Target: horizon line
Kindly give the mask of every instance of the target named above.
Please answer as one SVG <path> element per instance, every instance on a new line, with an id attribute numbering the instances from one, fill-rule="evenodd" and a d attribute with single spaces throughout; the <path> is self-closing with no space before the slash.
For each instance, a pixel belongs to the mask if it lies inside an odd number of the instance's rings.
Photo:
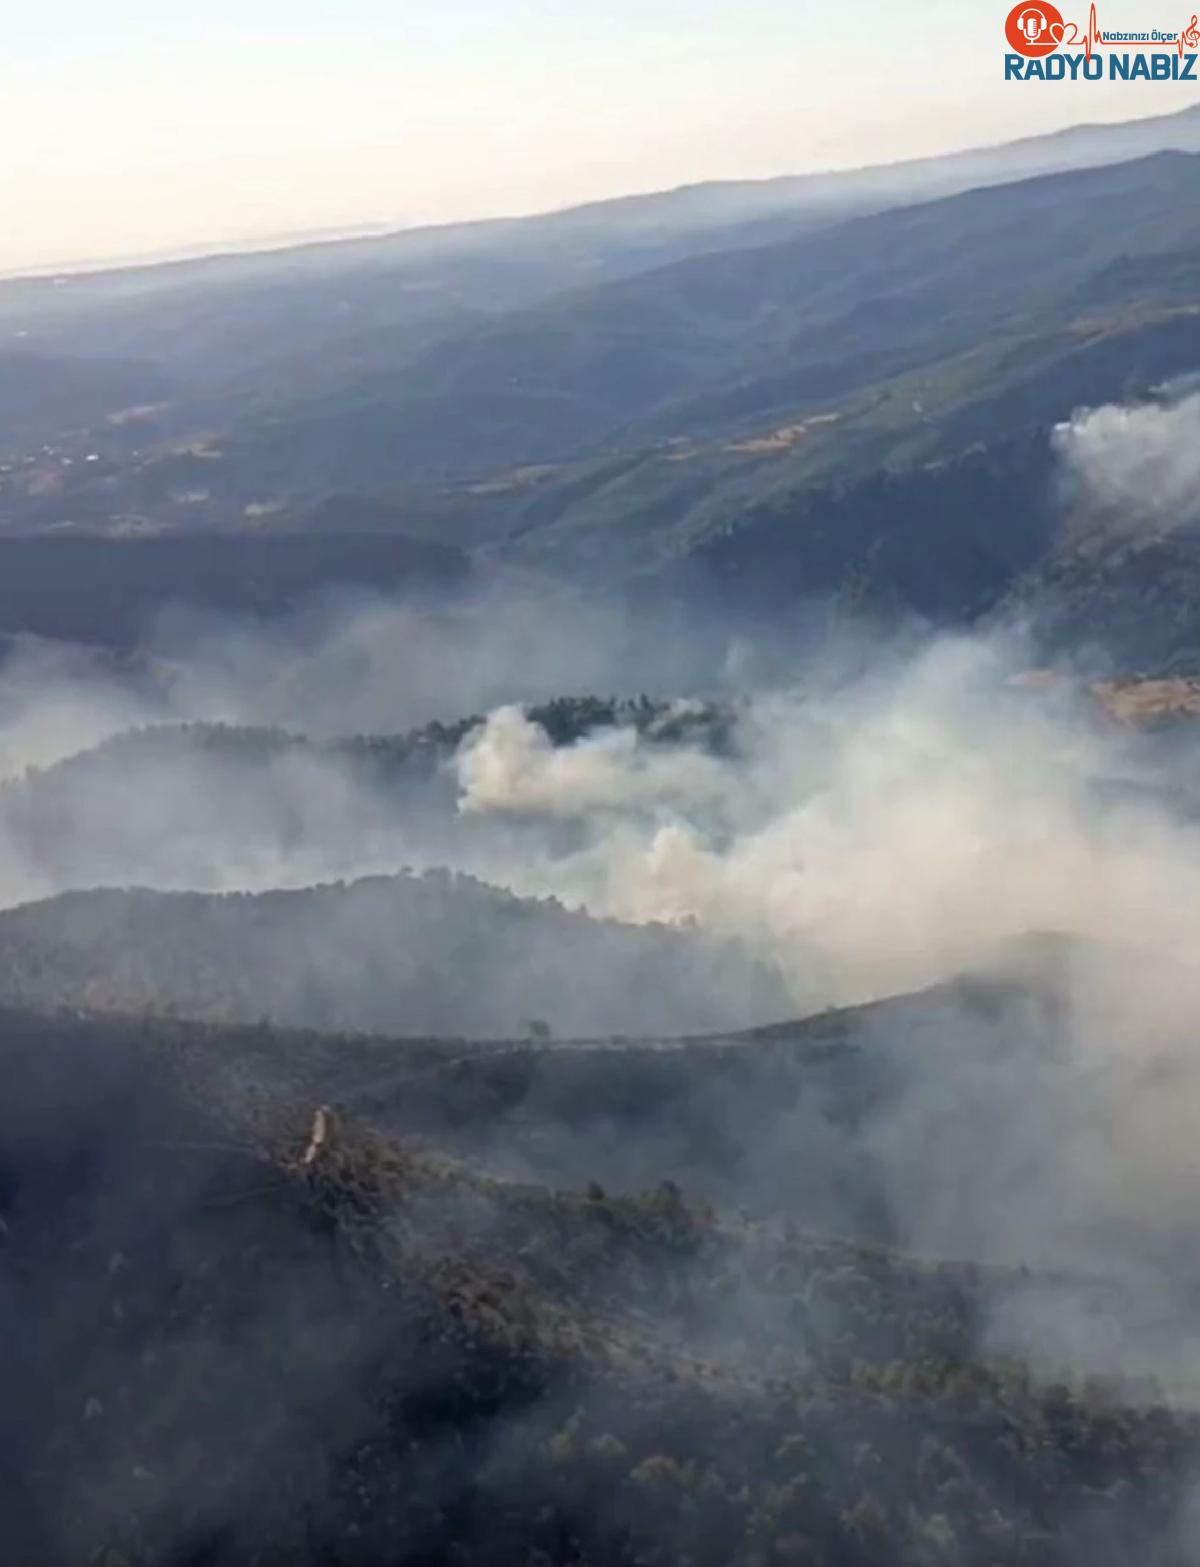
<path id="1" fill-rule="evenodd" d="M 340 246 L 367 240 L 429 234 L 567 216 L 622 203 L 676 196 L 705 189 L 756 187 L 882 172 L 1017 147 L 1090 131 L 1120 130 L 1180 118 L 1200 110 L 1200 98 L 1181 109 L 1111 121 L 1082 120 L 1053 130 L 997 142 L 974 143 L 920 156 L 825 167 L 805 172 L 687 181 L 678 185 L 627 190 L 574 203 L 433 222 L 382 218 L 350 224 L 312 227 L 228 240 L 198 241 L 190 245 L 107 257 L 83 257 L 0 270 L 0 285 L 23 283 L 54 283 L 82 277 L 99 277 Z"/>

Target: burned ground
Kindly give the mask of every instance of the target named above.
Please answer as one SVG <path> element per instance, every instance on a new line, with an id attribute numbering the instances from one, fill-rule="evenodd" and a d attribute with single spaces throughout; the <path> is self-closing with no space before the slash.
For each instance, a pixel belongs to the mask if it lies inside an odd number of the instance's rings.
<path id="1" fill-rule="evenodd" d="M 503 1178 L 461 1152 L 465 1121 L 444 1084 L 513 1067 L 512 1049 L 345 1039 L 175 1023 L 9 1013 L 1 1021 L 7 1102 L 0 1132 L 6 1408 L 1 1438 L 23 1486 L 6 1497 L 7 1558 L 19 1564 L 331 1563 L 967 1562 L 1187 1561 L 1185 1512 L 1200 1426 L 1161 1405 L 1153 1389 L 1042 1379 L 1014 1359 L 988 1354 L 978 1329 L 995 1300 L 1024 1281 L 1010 1270 L 922 1260 L 899 1251 L 816 1235 L 783 1213 L 752 1219 L 721 1211 L 666 1178 L 647 1192 L 613 1197 L 597 1182 L 573 1188 Z M 571 1072 L 583 1060 L 650 1058 L 785 1051 L 773 1037 L 661 1049 L 545 1047 Z M 403 1048 L 386 1109 L 353 1106 L 354 1090 Z M 461 1154 L 441 1151 L 424 1082 L 440 1081 L 442 1127 Z M 823 1019 L 804 1046 L 813 1062 L 837 1048 Z M 414 1130 L 397 1131 L 406 1097 Z"/>

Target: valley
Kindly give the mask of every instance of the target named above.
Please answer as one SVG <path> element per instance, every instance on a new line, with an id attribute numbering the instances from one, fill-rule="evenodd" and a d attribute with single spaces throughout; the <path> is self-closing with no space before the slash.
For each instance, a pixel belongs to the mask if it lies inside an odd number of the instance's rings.
<path id="1" fill-rule="evenodd" d="M 836 174 L 702 184 L 551 213 L 0 282 L 0 1558 L 14 1567 L 1145 1567 L 1195 1563 L 1200 1437 L 1196 1168 L 1200 919 L 1200 108 Z"/>

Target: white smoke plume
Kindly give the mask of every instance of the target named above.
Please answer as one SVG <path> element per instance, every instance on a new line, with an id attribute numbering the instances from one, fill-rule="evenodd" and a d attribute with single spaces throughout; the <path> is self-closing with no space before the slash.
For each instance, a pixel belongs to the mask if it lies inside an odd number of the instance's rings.
<path id="1" fill-rule="evenodd" d="M 609 728 L 556 748 L 521 705 L 555 690 L 613 690 L 601 647 L 580 649 L 566 674 L 556 631 L 545 663 L 523 668 L 530 645 L 512 617 L 500 619 L 490 657 L 484 627 L 457 675 L 452 670 L 462 625 L 417 624 L 376 604 L 313 632 L 298 664 L 286 636 L 177 649 L 168 681 L 19 656 L 0 679 L 0 744 L 11 772 L 88 744 L 135 718 L 257 719 L 317 730 L 403 727 L 462 675 L 462 707 L 492 709 L 438 775 L 438 803 L 353 770 L 335 750 L 284 750 L 233 770 L 216 754 L 150 747 L 143 771 L 92 759 L 0 794 L 0 898 L 7 904 L 83 884 L 259 889 L 439 863 L 490 883 L 632 922 L 694 923 L 780 969 L 789 987 L 778 1012 L 753 1017 L 725 977 L 689 962 L 673 991 L 663 986 L 661 962 L 636 971 L 675 1032 L 704 985 L 719 991 L 735 1027 L 894 994 L 988 963 L 1001 946 L 1035 932 L 1060 931 L 1107 945 L 1067 974 L 1064 1005 L 1048 1027 L 1031 1002 L 989 1019 L 946 1004 L 910 1040 L 888 1012 L 878 1053 L 899 1064 L 900 1088 L 849 1148 L 884 1168 L 895 1235 L 929 1254 L 1112 1272 L 1173 1321 L 1193 1280 L 1161 1282 L 1180 1256 L 1195 1254 L 1195 1141 L 1200 1085 L 1190 1056 L 1200 992 L 1200 805 L 1191 789 L 1197 741 L 1183 728 L 1169 749 L 1118 725 L 1071 679 L 1023 679 L 1032 655 L 1018 637 L 939 637 L 916 649 L 862 640 L 854 657 L 806 658 L 789 689 L 714 693 L 730 732 L 714 751 L 708 730 Z M 605 1018 L 632 965 L 598 966 L 594 944 L 538 951 L 501 939 L 478 899 L 445 943 L 452 999 L 470 958 L 474 1030 L 520 1030 L 539 967 L 559 962 L 563 993 Z M 812 1105 L 735 1104 L 724 1091 L 712 1117 L 754 1152 L 734 1201 L 809 1183 L 816 1223 L 842 1223 L 827 1154 L 847 1137 Z M 272 976 L 295 973 L 297 1012 L 322 1024 L 309 952 L 337 953 L 338 985 L 365 1002 L 392 983 L 406 953 L 403 930 L 372 906 L 309 920 L 312 949 L 281 932 Z M 999 1345 L 1077 1335 L 1083 1304 L 1040 1296 L 1015 1302 L 995 1328 Z M 573 1174 L 607 1149 L 625 1173 L 661 1170 L 668 1131 L 654 1123 L 640 1135 L 605 1124 L 565 1165 Z M 196 943 L 186 928 L 157 975 L 189 974 Z M 536 1013 L 562 1039 L 576 1013 Z M 421 948 L 410 983 L 428 986 L 429 950 Z M 1098 1359 L 1138 1365 L 1138 1357 L 1100 1345 Z M 396 665 L 411 630 L 421 658 Z M 199 978 L 228 989 L 228 974 L 212 967 Z M 433 1005 L 408 1017 L 440 1028 Z M 133 941 L 122 952 L 138 968 L 146 950 Z"/>
<path id="2" fill-rule="evenodd" d="M 739 724 L 740 762 L 718 764 L 696 750 L 662 749 L 627 732 L 556 751 L 519 714 L 503 709 L 464 749 L 458 763 L 464 810 L 585 819 L 586 838 L 572 853 L 487 867 L 522 891 L 554 893 L 602 913 L 633 920 L 690 920 L 748 940 L 792 975 L 798 1006 L 886 994 L 955 970 L 1006 940 L 1032 931 L 1061 930 L 1187 958 L 1200 934 L 1189 891 L 1200 883 L 1200 833 L 1134 786 L 1129 737 L 1069 693 L 1011 683 L 1020 655 L 1003 642 L 947 639 L 897 670 L 819 695 L 771 695 L 751 704 Z"/>
<path id="3" fill-rule="evenodd" d="M 462 791 L 461 808 L 465 813 L 498 812 L 578 819 L 598 813 L 635 813 L 672 808 L 684 801 L 694 810 L 702 810 L 727 796 L 734 784 L 728 767 L 710 756 L 685 747 L 664 748 L 641 742 L 633 727 L 604 729 L 569 748 L 556 748 L 544 730 L 530 720 L 522 708 L 510 705 L 494 710 L 483 729 L 465 740 L 457 762 Z"/>
<path id="4" fill-rule="evenodd" d="M 1068 478 L 1076 485 L 1087 508 L 1099 510 L 1104 517 L 1133 526 L 1170 527 L 1200 521 L 1200 393 L 1193 392 L 1174 402 L 1155 402 L 1133 405 L 1107 405 L 1081 412 L 1055 429 L 1054 442 Z"/>
<path id="5" fill-rule="evenodd" d="M 594 731 L 572 746 L 556 746 L 514 701 L 544 697 L 563 646 L 555 629 L 547 667 L 532 665 L 515 610 L 479 633 L 461 695 L 467 711 L 498 687 L 506 697 L 453 760 L 460 800 L 455 820 L 452 777 L 439 786 L 445 809 L 366 780 L 333 752 L 285 750 L 235 774 L 214 757 L 155 750 L 140 775 L 101 766 L 53 781 L 63 793 L 37 840 L 29 836 L 29 800 L 48 798 L 45 784 L 4 796 L 0 819 L 0 900 L 7 905 L 82 884 L 254 890 L 443 864 L 516 891 L 634 922 L 697 922 L 783 968 L 798 1011 L 891 992 L 964 967 L 1001 942 L 1033 930 L 1061 930 L 1187 958 L 1200 936 L 1194 889 L 1200 876 L 1200 840 L 1193 822 L 1150 771 L 1133 738 L 1061 684 L 1014 682 L 1031 657 L 1018 638 L 936 638 L 920 650 L 865 644 L 854 659 L 806 660 L 802 688 L 716 695 L 732 716 L 729 754 L 625 727 Z M 10 778 L 137 722 L 178 718 L 273 723 L 327 734 L 340 710 L 348 728 L 394 729 L 427 712 L 426 667 L 438 692 L 464 628 L 369 604 L 306 633 L 307 647 L 286 690 L 266 672 L 302 638 L 296 630 L 177 649 L 166 680 L 77 662 L 44 649 L 27 650 L 0 671 L 0 751 Z M 562 680 L 603 678 L 603 644 L 613 627 L 597 623 L 595 645 L 580 646 Z M 397 675 L 396 658 L 411 632 L 421 657 Z M 697 662 L 682 648 L 670 660 L 680 671 Z M 1187 781 L 1187 743 L 1172 776 Z M 359 677 L 361 703 L 347 700 Z"/>

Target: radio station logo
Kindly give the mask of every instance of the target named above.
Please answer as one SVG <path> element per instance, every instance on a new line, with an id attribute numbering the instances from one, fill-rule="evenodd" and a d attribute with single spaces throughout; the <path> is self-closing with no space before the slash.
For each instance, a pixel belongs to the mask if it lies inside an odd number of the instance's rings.
<path id="1" fill-rule="evenodd" d="M 1086 29 L 1066 17 L 1051 0 L 1022 0 L 1009 11 L 1004 26 L 1006 43 L 1005 80 L 1171 80 L 1200 81 L 1197 71 L 1197 52 L 1200 48 L 1200 18 L 1194 13 L 1186 25 L 1177 29 L 1151 29 L 1132 31 L 1101 27 L 1096 3 L 1091 4 Z"/>

